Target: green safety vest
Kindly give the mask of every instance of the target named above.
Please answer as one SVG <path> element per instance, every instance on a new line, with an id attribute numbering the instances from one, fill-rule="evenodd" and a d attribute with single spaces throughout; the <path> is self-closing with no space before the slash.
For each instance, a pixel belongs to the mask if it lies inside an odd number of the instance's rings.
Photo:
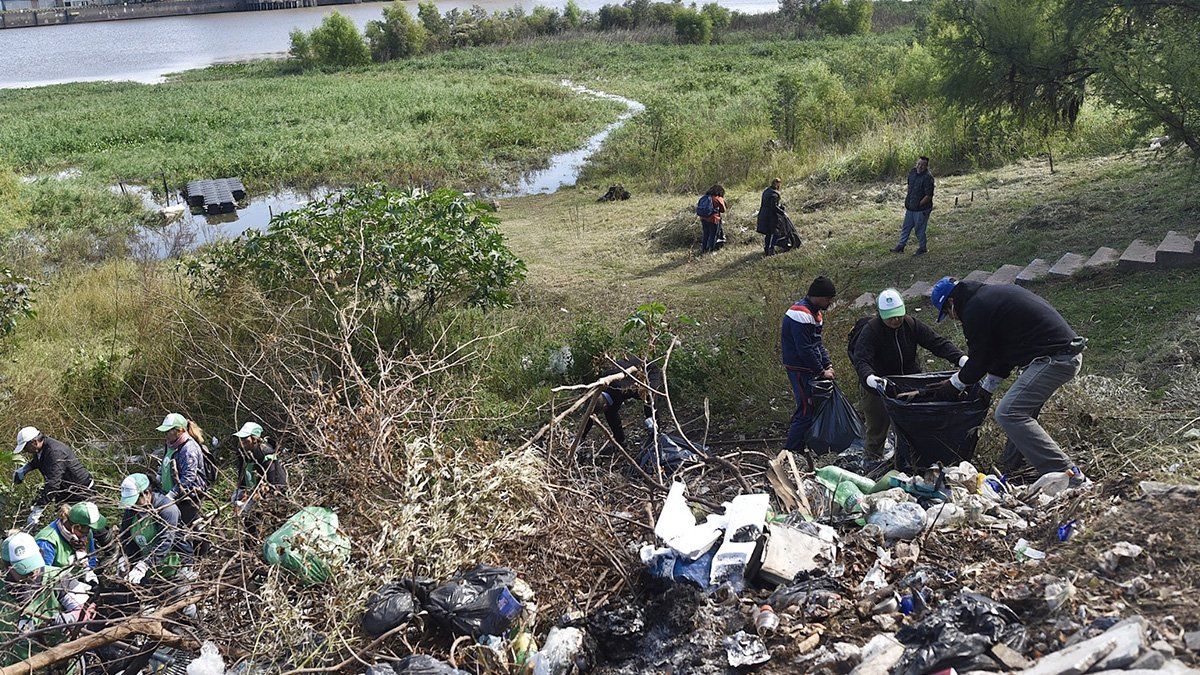
<path id="1" fill-rule="evenodd" d="M 35 629 L 47 621 L 51 621 L 63 610 L 54 586 L 54 576 L 48 569 L 43 572 L 42 586 L 28 603 L 22 603 L 9 590 L 4 580 L 0 579 L 0 634 L 6 641 L 17 634 L 18 627 L 22 619 L 30 619 Z M 0 665 L 7 666 L 23 661 L 46 646 L 61 642 L 62 638 L 61 634 L 40 634 L 33 638 L 19 640 L 0 652 Z"/>
<path id="2" fill-rule="evenodd" d="M 168 495 L 173 490 L 174 484 L 174 457 L 178 450 L 177 448 L 172 448 L 168 446 L 165 450 L 164 456 L 160 470 L 160 481 L 163 493 Z"/>
<path id="3" fill-rule="evenodd" d="M 258 472 L 259 467 L 257 463 L 252 457 L 244 460 L 244 483 L 247 490 L 251 490 L 255 489 L 264 476 Z M 273 454 L 269 454 L 264 456 L 265 465 L 268 466 L 277 459 L 277 455 Z"/>
<path id="4" fill-rule="evenodd" d="M 53 521 L 40 530 L 34 538 L 38 541 L 46 541 L 52 544 L 55 550 L 55 555 L 54 560 L 50 563 L 53 567 L 62 568 L 70 566 L 74 560 L 75 552 L 71 546 L 65 539 L 54 525 L 58 521 Z"/>
<path id="5" fill-rule="evenodd" d="M 144 556 L 148 556 L 154 547 L 154 543 L 161 531 L 159 524 L 155 519 L 153 514 L 146 514 L 137 518 L 130 527 L 130 536 Z M 165 579 L 173 578 L 182 565 L 182 559 L 177 551 L 171 551 L 152 569 L 161 577 Z"/>

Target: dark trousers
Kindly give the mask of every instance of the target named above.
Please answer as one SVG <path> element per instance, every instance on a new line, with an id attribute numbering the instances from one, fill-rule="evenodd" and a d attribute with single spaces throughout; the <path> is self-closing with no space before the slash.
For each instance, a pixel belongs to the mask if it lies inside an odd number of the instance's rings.
<path id="1" fill-rule="evenodd" d="M 777 238 L 777 235 L 773 234 L 765 234 L 764 237 L 764 253 L 769 254 L 773 252 L 774 250 Z"/>
<path id="2" fill-rule="evenodd" d="M 715 251 L 719 224 L 715 222 L 702 221 L 702 236 L 701 253 Z"/>
<path id="3" fill-rule="evenodd" d="M 796 452 L 803 451 L 806 447 L 806 437 L 815 419 L 815 407 L 813 403 L 812 375 L 788 370 L 787 372 L 796 404 L 796 408 L 791 418 L 785 449 Z"/>

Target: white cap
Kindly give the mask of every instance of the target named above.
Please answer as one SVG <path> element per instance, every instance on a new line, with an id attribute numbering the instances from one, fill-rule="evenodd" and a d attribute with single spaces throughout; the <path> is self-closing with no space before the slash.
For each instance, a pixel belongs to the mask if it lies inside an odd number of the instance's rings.
<path id="1" fill-rule="evenodd" d="M 45 564 L 38 546 L 32 535 L 24 532 L 17 532 L 6 538 L 0 548 L 0 555 L 4 561 L 8 563 L 22 576 L 26 576 L 37 570 L 42 568 Z"/>
<path id="2" fill-rule="evenodd" d="M 254 422 L 246 422 L 239 431 L 234 434 L 238 438 L 256 437 L 261 438 L 263 435 L 263 428 L 258 424 Z"/>
<path id="3" fill-rule="evenodd" d="M 881 318 L 886 319 L 904 316 L 906 312 L 904 301 L 899 291 L 894 288 L 888 288 L 880 293 L 877 300 L 877 308 Z"/>
<path id="4" fill-rule="evenodd" d="M 41 433 L 36 427 L 28 426 L 21 429 L 18 433 L 14 454 L 20 454 L 28 442 L 38 437 Z"/>

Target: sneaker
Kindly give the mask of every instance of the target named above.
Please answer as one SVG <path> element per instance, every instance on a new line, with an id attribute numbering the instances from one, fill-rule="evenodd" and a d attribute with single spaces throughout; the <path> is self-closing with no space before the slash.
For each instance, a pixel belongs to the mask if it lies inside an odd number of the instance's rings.
<path id="1" fill-rule="evenodd" d="M 898 245 L 892 249 L 891 248 L 891 252 L 896 253 L 903 253 L 906 247 Z"/>
<path id="2" fill-rule="evenodd" d="M 914 257 L 923 255 L 927 253 L 927 249 L 924 248 L 920 248 L 914 253 Z"/>
<path id="3" fill-rule="evenodd" d="M 1068 487 L 1074 489 L 1072 488 L 1089 487 L 1092 483 L 1076 465 L 1067 472 L 1069 477 Z"/>

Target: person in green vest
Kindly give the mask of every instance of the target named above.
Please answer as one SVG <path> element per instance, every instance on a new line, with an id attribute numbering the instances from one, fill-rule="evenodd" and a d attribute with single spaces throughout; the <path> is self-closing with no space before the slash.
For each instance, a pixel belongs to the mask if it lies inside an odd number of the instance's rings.
<path id="1" fill-rule="evenodd" d="M 35 538 L 47 567 L 66 568 L 75 565 L 77 561 L 82 561 L 87 570 L 96 568 L 97 535 L 107 527 L 107 521 L 93 502 L 81 502 L 69 507 L 63 505 L 60 510 L 59 517 L 38 532 Z"/>
<path id="2" fill-rule="evenodd" d="M 157 430 L 164 433 L 166 442 L 159 478 L 163 493 L 172 499 L 180 514 L 180 523 L 189 527 L 197 518 L 200 512 L 200 505 L 209 486 L 205 480 L 205 459 L 201 446 L 204 442 L 203 431 L 196 423 L 177 413 L 171 413 L 166 416 Z"/>
<path id="3" fill-rule="evenodd" d="M 120 489 L 120 504 L 124 508 L 119 537 L 123 553 L 132 564 L 126 576 L 126 581 L 135 585 L 141 584 L 151 570 L 160 579 L 173 579 L 193 554 L 193 548 L 183 535 L 180 523 L 180 510 L 169 496 L 154 489 L 148 476 L 142 473 L 135 473 L 123 478 Z"/>
<path id="4" fill-rule="evenodd" d="M 238 484 L 230 501 L 243 504 L 243 511 L 249 510 L 253 497 L 283 492 L 287 485 L 286 472 L 276 450 L 265 437 L 262 426 L 254 422 L 246 422 L 235 435 L 239 440 L 239 449 L 237 461 Z"/>
<path id="5" fill-rule="evenodd" d="M 0 634 L 6 643 L 13 638 L 18 639 L 0 651 L 0 665 L 11 665 L 24 660 L 44 648 L 62 640 L 61 631 L 46 632 L 40 629 L 66 625 L 91 619 L 93 605 L 89 602 L 86 593 L 74 592 L 71 580 L 64 580 L 53 568 L 47 568 L 38 545 L 32 536 L 24 532 L 17 532 L 4 539 L 0 547 Z"/>

